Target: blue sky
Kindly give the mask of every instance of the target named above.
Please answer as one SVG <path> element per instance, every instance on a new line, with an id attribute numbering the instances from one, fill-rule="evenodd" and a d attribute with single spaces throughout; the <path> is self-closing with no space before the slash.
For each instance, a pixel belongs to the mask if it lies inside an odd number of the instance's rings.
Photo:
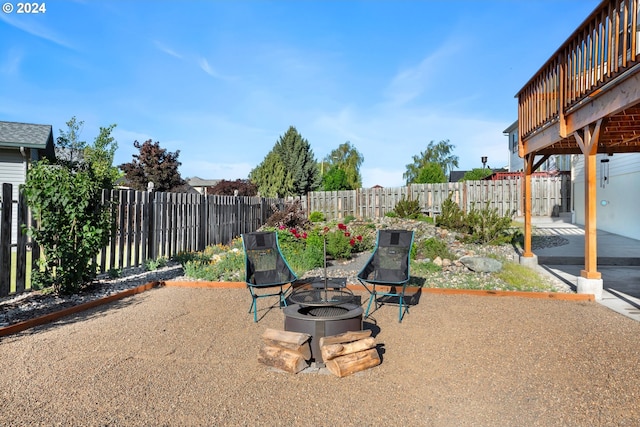
<path id="1" fill-rule="evenodd" d="M 132 161 L 133 142 L 151 139 L 170 151 L 180 150 L 181 176 L 211 179 L 247 178 L 249 171 L 261 162 L 279 138 L 292 125 L 308 140 L 318 161 L 348 140 L 365 156 L 361 171 L 364 186 L 401 186 L 406 165 L 432 141 L 449 140 L 460 160 L 459 171 L 481 167 L 480 156 L 488 156 L 488 165 L 495 168 L 508 164 L 507 138 L 502 133 L 517 117 L 517 102 L 514 96 L 598 4 L 597 0 L 389 1 L 310 0 L 268 1 L 124 1 L 47 0 L 45 14 L 0 13 L 0 120 L 53 125 L 55 139 L 72 115 L 85 122 L 81 138 L 92 142 L 101 126 L 117 124 L 114 134 L 119 146 L 114 164 Z"/>

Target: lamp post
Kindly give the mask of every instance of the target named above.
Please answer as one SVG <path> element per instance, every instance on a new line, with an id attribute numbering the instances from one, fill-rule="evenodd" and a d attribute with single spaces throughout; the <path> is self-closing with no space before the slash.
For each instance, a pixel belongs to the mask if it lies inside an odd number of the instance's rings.
<path id="1" fill-rule="evenodd" d="M 483 165 L 483 173 L 484 171 L 486 166 L 487 160 L 487 156 L 482 156 L 481 159 L 481 161 Z"/>

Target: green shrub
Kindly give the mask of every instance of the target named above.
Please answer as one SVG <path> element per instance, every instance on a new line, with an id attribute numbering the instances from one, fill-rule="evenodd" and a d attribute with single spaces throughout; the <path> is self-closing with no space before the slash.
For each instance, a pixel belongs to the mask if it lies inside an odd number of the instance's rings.
<path id="1" fill-rule="evenodd" d="M 160 257 L 154 260 L 146 260 L 144 263 L 145 270 L 149 271 L 153 271 L 166 266 L 167 264 L 167 259 L 163 257 Z"/>
<path id="2" fill-rule="evenodd" d="M 432 237 L 415 243 L 412 248 L 412 259 L 428 259 L 432 260 L 438 257 L 443 258 L 452 259 L 456 256 L 451 253 L 445 241 L 434 237 Z"/>
<path id="3" fill-rule="evenodd" d="M 24 193 L 38 226 L 27 228 L 27 232 L 40 246 L 42 256 L 32 274 L 32 288 L 37 289 L 52 287 L 54 293 L 75 293 L 96 276 L 96 267 L 91 261 L 108 242 L 111 226 L 109 205 L 101 202 L 102 185 L 92 168 L 83 168 L 72 170 L 56 165 L 49 164 L 46 160 L 42 160 L 29 169 L 24 187 Z"/>
<path id="4" fill-rule="evenodd" d="M 351 252 L 352 248 L 350 244 L 350 236 L 345 236 L 345 232 L 341 230 L 337 230 L 326 233 L 327 245 L 327 254 L 332 257 L 336 259 L 349 259 L 351 256 Z"/>
<path id="5" fill-rule="evenodd" d="M 463 233 L 468 233 L 468 228 L 466 222 L 464 211 L 459 207 L 457 203 L 452 200 L 452 194 L 450 194 L 448 198 L 443 203 L 441 207 L 441 214 L 437 218 L 437 225 L 455 231 Z"/>
<path id="6" fill-rule="evenodd" d="M 319 232 L 315 229 L 309 232 L 300 232 L 295 229 L 280 229 L 277 234 L 278 236 L 278 243 L 284 258 L 295 273 L 299 275 L 308 270 L 323 266 L 323 242 L 319 235 Z"/>
<path id="7" fill-rule="evenodd" d="M 279 210 L 276 206 L 272 206 L 274 213 L 267 219 L 266 226 L 278 228 L 282 227 L 286 228 L 305 229 L 310 226 L 310 222 L 306 215 L 306 214 L 300 201 L 298 200 L 291 203 L 287 203 L 284 210 Z"/>
<path id="8" fill-rule="evenodd" d="M 109 278 L 114 279 L 121 277 L 122 273 L 122 270 L 118 268 L 112 268 L 108 270 L 107 275 Z"/>
<path id="9" fill-rule="evenodd" d="M 414 219 L 418 218 L 421 214 L 421 210 L 419 201 L 415 200 L 407 199 L 403 196 L 394 208 L 394 211 L 398 217 L 403 218 Z"/>
<path id="10" fill-rule="evenodd" d="M 314 223 L 321 222 L 325 221 L 325 216 L 323 213 L 316 211 L 312 211 L 309 217 L 309 220 Z"/>
<path id="11" fill-rule="evenodd" d="M 475 204 L 472 207 L 471 211 L 467 214 L 466 219 L 468 230 L 468 235 L 464 240 L 472 243 L 485 244 L 501 244 L 506 243 L 512 240 L 512 234 L 508 233 L 511 227 L 511 218 L 508 216 L 500 216 L 496 208 L 491 209 L 488 201 L 483 209 L 476 209 Z"/>
<path id="12" fill-rule="evenodd" d="M 357 219 L 352 215 L 347 215 L 343 220 L 343 224 L 347 225 L 348 224 L 352 222 Z"/>
<path id="13" fill-rule="evenodd" d="M 383 215 L 386 217 L 393 218 L 397 218 L 398 216 L 396 212 L 394 211 L 389 211 L 391 212 L 387 212 Z"/>

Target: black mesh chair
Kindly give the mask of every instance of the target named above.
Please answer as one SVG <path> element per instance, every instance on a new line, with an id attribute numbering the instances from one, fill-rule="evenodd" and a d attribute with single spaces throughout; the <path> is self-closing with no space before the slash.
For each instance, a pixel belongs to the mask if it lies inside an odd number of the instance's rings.
<path id="1" fill-rule="evenodd" d="M 370 294 L 369 302 L 364 316 L 368 318 L 371 303 L 375 301 L 375 310 L 383 304 L 397 300 L 399 307 L 399 322 L 402 322 L 405 311 L 408 312 L 409 308 L 405 303 L 404 299 L 406 286 L 410 279 L 410 273 L 409 269 L 411 248 L 413 241 L 413 231 L 399 230 L 379 230 L 375 248 L 369 260 L 365 266 L 359 273 L 357 277 Z M 379 291 L 375 286 L 383 286 L 389 290 Z"/>
<path id="2" fill-rule="evenodd" d="M 245 255 L 245 280 L 252 297 L 252 302 L 249 313 L 253 312 L 255 322 L 257 322 L 257 300 L 264 297 L 279 296 L 279 307 L 287 306 L 286 293 L 297 277 L 291 269 L 282 255 L 278 243 L 276 232 L 255 232 L 242 234 L 242 238 Z M 268 288 L 279 288 L 278 292 L 272 292 L 265 293 L 260 290 Z"/>

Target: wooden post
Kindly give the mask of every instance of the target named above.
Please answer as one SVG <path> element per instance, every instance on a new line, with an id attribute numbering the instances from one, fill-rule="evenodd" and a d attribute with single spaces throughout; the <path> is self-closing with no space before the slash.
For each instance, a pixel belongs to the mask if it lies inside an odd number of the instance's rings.
<path id="1" fill-rule="evenodd" d="M 523 187 L 522 189 L 524 201 L 524 216 L 525 220 L 524 233 L 524 244 L 523 257 L 533 257 L 532 246 L 532 226 L 531 224 L 532 220 L 531 216 L 532 200 L 532 196 L 531 175 L 533 171 L 533 166 L 535 155 L 533 152 L 524 156 L 524 163 L 525 169 L 523 179 Z"/>
<path id="2" fill-rule="evenodd" d="M 585 179 L 585 268 L 581 272 L 581 276 L 587 279 L 600 279 L 601 275 L 597 270 L 597 240 L 596 217 L 596 157 L 599 137 L 599 133 L 602 119 L 598 119 L 592 131 L 589 125 L 584 127 L 582 131 L 575 132 L 574 136 L 584 155 Z"/>
<path id="3" fill-rule="evenodd" d="M 22 232 L 22 224 L 28 224 L 28 208 L 25 195 L 24 195 L 23 191 L 19 191 L 18 201 L 17 224 L 18 228 L 16 258 L 16 276 L 15 293 L 22 293 L 26 288 L 26 271 L 27 265 L 26 261 L 27 255 L 27 235 Z"/>
<path id="4" fill-rule="evenodd" d="M 2 183 L 2 208 L 0 211 L 0 229 L 2 230 L 0 234 L 0 296 L 4 296 L 9 295 L 11 288 L 10 279 L 11 281 L 11 249 L 12 227 L 12 201 L 13 197 L 12 192 L 13 187 L 12 184 Z"/>

